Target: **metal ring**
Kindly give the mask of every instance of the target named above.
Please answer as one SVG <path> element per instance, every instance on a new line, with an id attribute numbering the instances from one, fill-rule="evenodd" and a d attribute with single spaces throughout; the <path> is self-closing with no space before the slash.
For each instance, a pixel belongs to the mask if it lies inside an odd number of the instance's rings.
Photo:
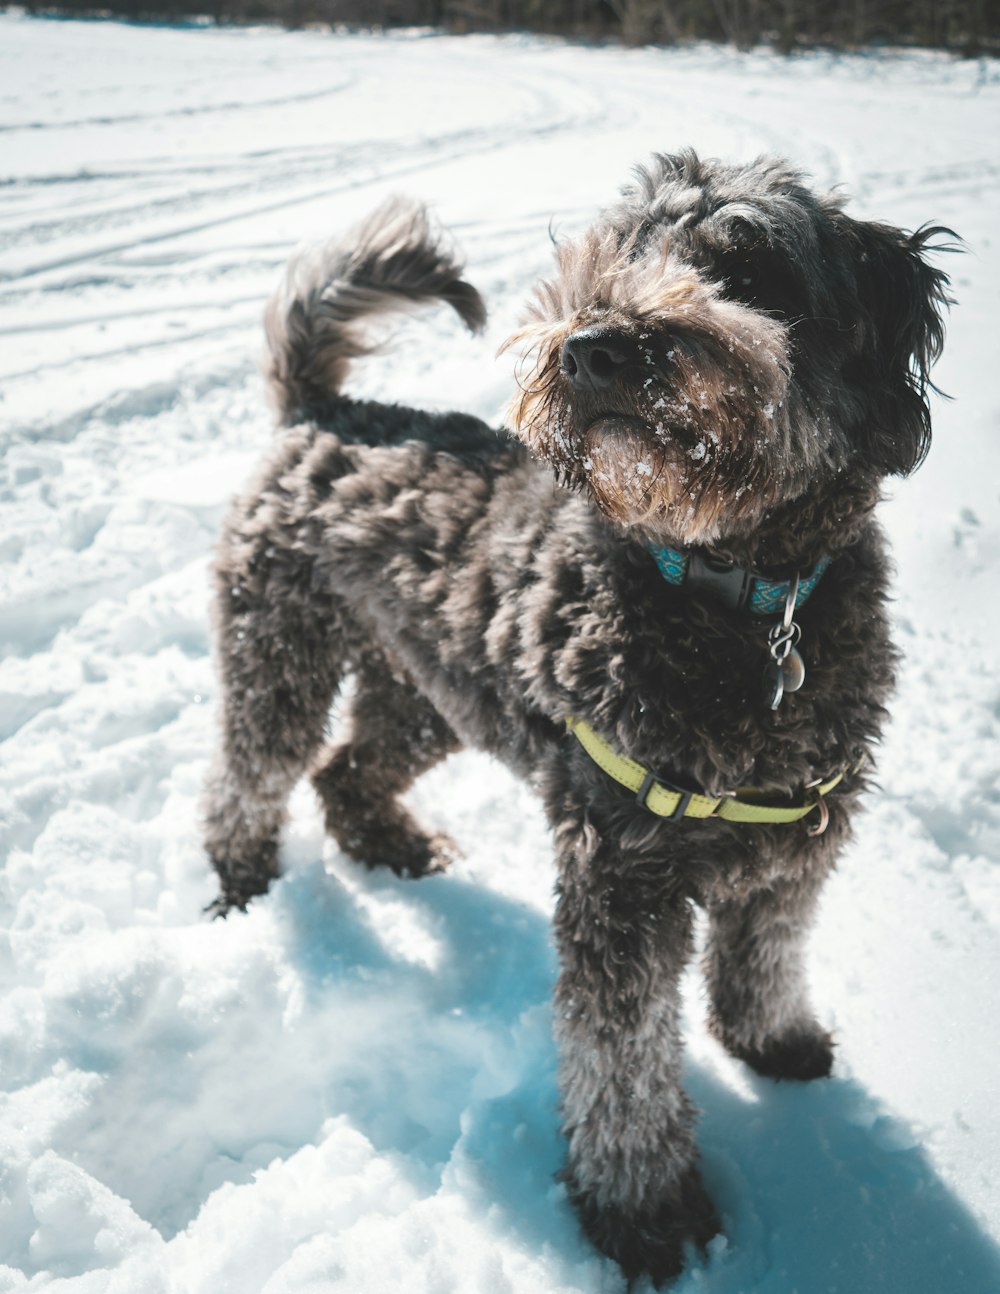
<path id="1" fill-rule="evenodd" d="M 825 833 L 829 824 L 830 815 L 828 806 L 825 799 L 822 795 L 817 794 L 812 807 L 818 808 L 820 815 L 819 822 L 805 828 L 808 836 L 813 837 L 818 837 Z"/>
<path id="2" fill-rule="evenodd" d="M 792 623 L 797 603 L 800 581 L 800 577 L 798 572 L 796 572 L 790 583 L 785 605 L 782 624 L 786 631 Z"/>

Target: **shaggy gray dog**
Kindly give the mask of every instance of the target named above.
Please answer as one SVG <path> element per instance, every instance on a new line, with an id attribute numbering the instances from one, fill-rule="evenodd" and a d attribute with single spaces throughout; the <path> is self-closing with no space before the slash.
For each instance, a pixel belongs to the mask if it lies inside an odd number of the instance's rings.
<path id="1" fill-rule="evenodd" d="M 591 1240 L 626 1272 L 661 1283 L 681 1270 L 685 1242 L 707 1243 L 719 1226 L 699 1176 L 692 1106 L 681 1085 L 678 980 L 691 953 L 694 905 L 709 914 L 705 968 L 715 1037 L 762 1075 L 805 1080 L 829 1074 L 833 1043 L 809 1007 L 801 951 L 819 890 L 845 840 L 893 679 L 885 546 L 873 513 L 883 476 L 912 471 L 929 447 L 928 368 L 941 350 L 947 277 L 923 258 L 938 227 L 909 234 L 846 216 L 837 197 L 814 195 L 794 168 L 773 158 L 733 167 L 687 154 L 655 157 L 581 240 L 558 247 L 558 277 L 538 288 L 531 321 L 514 342 L 527 350 L 508 437 L 469 417 L 352 400 L 341 391 L 351 361 L 372 349 L 362 327 L 371 316 L 433 299 L 449 302 L 471 329 L 483 324 L 483 304 L 418 207 L 390 203 L 349 237 L 296 261 L 267 311 L 271 380 L 283 427 L 266 466 L 228 518 L 217 561 L 216 639 L 223 690 L 223 744 L 207 788 L 207 846 L 222 885 L 216 912 L 242 907 L 278 874 L 278 837 L 291 787 L 308 770 L 338 844 L 359 862 L 417 876 L 445 865 L 451 845 L 417 825 L 399 799 L 419 774 L 464 745 L 489 751 L 537 787 L 554 832 L 558 866 L 556 1017 L 570 1197 Z M 324 746 L 330 704 L 347 674 L 354 678 L 346 740 Z"/>

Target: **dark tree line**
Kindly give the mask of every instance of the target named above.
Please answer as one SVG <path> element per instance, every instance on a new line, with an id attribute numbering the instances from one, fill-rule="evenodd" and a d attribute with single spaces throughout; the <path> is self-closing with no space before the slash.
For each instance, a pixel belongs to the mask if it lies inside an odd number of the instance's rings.
<path id="1" fill-rule="evenodd" d="M 668 44 L 697 39 L 723 41 L 747 48 L 767 41 L 785 52 L 811 44 L 853 49 L 874 43 L 911 44 L 952 49 L 968 54 L 1000 51 L 1000 0 L 60 0 L 53 4 L 29 0 L 30 11 L 86 15 L 107 14 L 135 19 L 192 18 L 205 15 L 219 22 L 271 21 L 290 26 L 321 24 L 371 27 L 432 26 L 458 32 L 518 29 L 586 38 L 617 38 L 631 44 L 653 43 Z"/>

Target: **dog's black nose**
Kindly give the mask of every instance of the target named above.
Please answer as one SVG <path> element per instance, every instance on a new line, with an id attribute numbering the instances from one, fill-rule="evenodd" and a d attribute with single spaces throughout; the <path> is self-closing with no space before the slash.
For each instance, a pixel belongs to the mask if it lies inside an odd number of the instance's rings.
<path id="1" fill-rule="evenodd" d="M 637 349 L 629 337 L 605 328 L 591 327 L 572 334 L 563 344 L 561 355 L 561 369 L 575 388 L 582 390 L 606 390 L 637 357 Z"/>

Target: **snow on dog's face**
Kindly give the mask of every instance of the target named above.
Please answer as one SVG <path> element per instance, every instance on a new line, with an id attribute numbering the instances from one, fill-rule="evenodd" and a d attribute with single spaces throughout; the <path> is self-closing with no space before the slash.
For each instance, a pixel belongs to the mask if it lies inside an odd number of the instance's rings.
<path id="1" fill-rule="evenodd" d="M 557 247 L 558 278 L 538 285 L 527 324 L 506 344 L 524 346 L 531 362 L 509 411 L 515 433 L 569 485 L 587 490 L 607 516 L 663 541 L 705 544 L 754 529 L 768 509 L 861 462 L 874 473 L 911 470 L 927 451 L 926 369 L 940 347 L 945 277 L 922 262 L 918 253 L 933 229 L 913 236 L 844 217 L 835 198 L 814 196 L 790 166 L 771 159 L 733 168 L 686 155 L 656 158 L 581 240 Z"/>

